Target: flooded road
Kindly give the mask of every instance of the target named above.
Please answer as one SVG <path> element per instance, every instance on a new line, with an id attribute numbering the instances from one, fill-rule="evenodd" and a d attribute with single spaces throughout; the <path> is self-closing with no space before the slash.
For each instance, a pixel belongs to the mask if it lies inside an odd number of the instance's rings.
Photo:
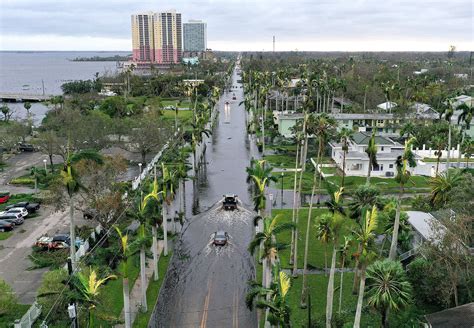
<path id="1" fill-rule="evenodd" d="M 218 123 L 207 146 L 205 165 L 195 186 L 194 213 L 200 213 L 189 217 L 182 230 L 180 239 L 175 246 L 175 252 L 162 288 L 159 300 L 149 325 L 151 327 L 245 327 L 251 328 L 257 326 L 256 312 L 249 311 L 245 305 L 245 297 L 247 290 L 247 281 L 254 277 L 253 259 L 247 251 L 247 247 L 254 234 L 252 205 L 248 190 L 245 170 L 255 150 L 246 132 L 245 109 L 239 103 L 243 97 L 241 85 L 236 83 L 237 77 L 234 72 L 233 92 L 224 94 L 219 103 Z M 237 194 L 242 204 L 237 211 L 224 211 L 219 202 L 226 193 Z M 219 230 L 225 230 L 229 236 L 228 245 L 218 248 L 212 244 L 213 233 Z M 187 197 L 187 213 L 190 212 L 192 197 Z M 191 190 L 192 183 L 187 183 L 187 191 Z M 234 92 L 237 100 L 232 100 Z M 224 105 L 227 100 L 230 105 Z"/>

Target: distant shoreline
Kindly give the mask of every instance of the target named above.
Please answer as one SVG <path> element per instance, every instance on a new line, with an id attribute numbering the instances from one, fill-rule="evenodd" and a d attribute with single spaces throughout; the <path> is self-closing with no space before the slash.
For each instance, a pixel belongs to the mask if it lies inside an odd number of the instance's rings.
<path id="1" fill-rule="evenodd" d="M 114 61 L 127 61 L 131 60 L 132 56 L 133 55 L 129 54 L 125 56 L 118 55 L 102 57 L 102 56 L 82 57 L 77 57 L 73 59 L 69 59 L 70 61 L 79 62 L 93 62 Z"/>

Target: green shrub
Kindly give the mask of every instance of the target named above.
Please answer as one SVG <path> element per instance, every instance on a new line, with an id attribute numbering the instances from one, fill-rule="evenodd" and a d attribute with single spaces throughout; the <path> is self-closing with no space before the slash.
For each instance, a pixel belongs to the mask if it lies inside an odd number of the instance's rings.
<path id="1" fill-rule="evenodd" d="M 22 177 L 17 177 L 19 178 L 15 178 L 10 181 L 11 184 L 20 185 L 33 185 L 35 184 L 35 180 L 34 178 Z"/>
<path id="2" fill-rule="evenodd" d="M 53 250 L 49 251 L 47 250 L 43 250 L 37 247 L 33 247 L 33 252 L 27 257 L 32 261 L 33 265 L 29 269 L 31 270 L 40 268 L 49 267 L 56 269 L 62 267 L 66 262 L 69 255 L 69 249 L 65 249 Z"/>

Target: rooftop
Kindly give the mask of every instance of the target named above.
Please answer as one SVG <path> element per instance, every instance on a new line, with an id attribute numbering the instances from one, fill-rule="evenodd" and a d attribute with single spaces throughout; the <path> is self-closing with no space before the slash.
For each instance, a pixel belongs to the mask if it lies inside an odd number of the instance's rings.
<path id="1" fill-rule="evenodd" d="M 474 303 L 470 303 L 463 305 L 427 315 L 425 316 L 431 328 L 442 328 L 446 327 L 469 328 L 473 327 L 474 319 Z"/>
<path id="2" fill-rule="evenodd" d="M 433 229 L 433 224 L 438 221 L 429 213 L 418 211 L 406 211 L 408 218 L 409 222 L 412 226 L 425 240 L 432 241 L 436 241 L 439 237 Z"/>
<path id="3" fill-rule="evenodd" d="M 371 137 L 371 134 L 362 132 L 358 132 L 354 133 L 352 138 L 354 142 L 358 145 L 368 145 L 369 141 Z M 396 145 L 396 143 L 389 139 L 381 136 L 376 135 L 375 138 L 375 143 L 378 145 Z"/>

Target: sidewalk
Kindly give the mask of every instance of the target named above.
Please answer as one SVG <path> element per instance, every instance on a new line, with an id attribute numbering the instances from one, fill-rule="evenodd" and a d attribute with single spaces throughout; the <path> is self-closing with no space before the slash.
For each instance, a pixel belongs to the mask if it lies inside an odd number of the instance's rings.
<path id="1" fill-rule="evenodd" d="M 139 275 L 133 287 L 130 292 L 130 300 L 131 322 L 131 326 L 133 326 L 134 321 L 141 307 L 141 280 Z M 153 277 L 154 272 L 152 267 L 153 263 L 153 259 L 148 259 L 146 266 L 145 272 L 146 278 L 146 290 L 148 287 L 149 283 Z M 158 261 L 160 260 L 163 247 L 163 240 L 158 240 L 157 246 L 158 256 Z M 124 322 L 124 310 L 122 309 L 120 316 L 120 320 Z M 116 328 L 124 328 L 126 324 L 119 324 L 114 326 Z M 165 274 L 165 272 L 161 272 L 158 274 Z M 153 309 L 148 309 L 148 311 L 153 311 Z"/>

